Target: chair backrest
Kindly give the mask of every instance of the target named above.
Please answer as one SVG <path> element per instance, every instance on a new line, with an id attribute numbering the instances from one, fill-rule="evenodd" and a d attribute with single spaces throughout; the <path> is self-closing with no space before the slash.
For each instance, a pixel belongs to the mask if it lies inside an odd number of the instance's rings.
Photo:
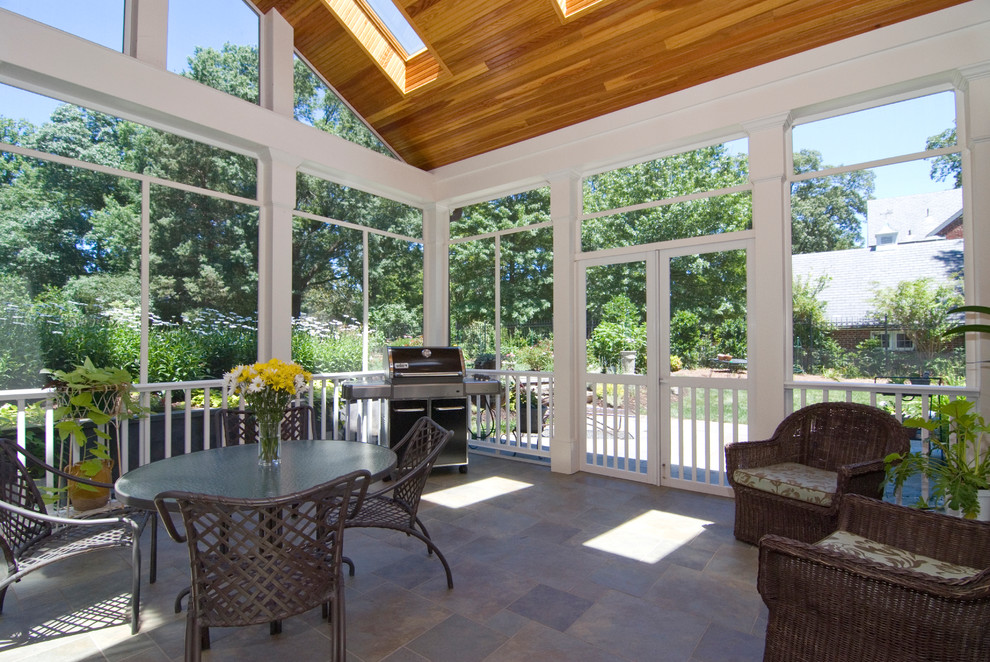
<path id="1" fill-rule="evenodd" d="M 772 437 L 780 439 L 782 446 L 789 448 L 785 452 L 787 460 L 834 472 L 841 465 L 883 458 L 894 452 L 907 452 L 911 445 L 906 429 L 890 414 L 878 408 L 861 404 L 841 402 L 827 402 L 807 406 L 791 414 L 782 421 Z"/>
<path id="2" fill-rule="evenodd" d="M 296 405 L 287 408 L 281 423 L 281 434 L 283 440 L 290 440 L 313 439 L 318 438 L 316 422 L 316 415 L 314 407 L 310 405 Z"/>
<path id="3" fill-rule="evenodd" d="M 343 526 L 347 516 L 357 511 L 364 499 L 370 479 L 369 472 L 362 470 L 297 493 L 269 499 L 241 499 L 182 492 L 164 492 L 154 500 L 169 533 L 174 539 L 188 542 L 192 579 L 190 608 L 204 626 L 226 626 L 260 624 L 296 615 L 332 600 L 339 585 L 342 554 Z M 176 501 L 185 527 L 185 537 L 178 533 L 166 507 L 169 501 Z"/>
<path id="4" fill-rule="evenodd" d="M 47 510 L 40 492 L 24 464 L 20 461 L 18 454 L 22 449 L 10 439 L 0 439 L 0 499 L 10 504 L 35 512 L 47 514 Z M 51 524 L 30 519 L 6 510 L 0 510 L 0 535 L 3 539 L 4 545 L 16 555 L 40 538 L 51 533 Z"/>
<path id="5" fill-rule="evenodd" d="M 220 414 L 223 439 L 223 446 L 228 446 L 249 443 L 257 443 L 259 434 L 257 421 L 255 415 L 250 410 L 228 409 L 221 409 Z"/>
<path id="6" fill-rule="evenodd" d="M 257 442 L 259 435 L 257 419 L 252 411 L 236 409 L 221 409 L 220 415 L 221 419 L 224 446 Z M 283 441 L 317 438 L 317 430 L 315 409 L 309 405 L 288 406 L 281 422 L 281 435 Z"/>
<path id="7" fill-rule="evenodd" d="M 453 432 L 442 427 L 427 417 L 422 417 L 414 423 L 403 439 L 393 447 L 398 457 L 398 462 L 393 474 L 393 486 L 391 490 L 391 496 L 405 504 L 413 519 L 415 519 L 422 493 L 431 470 L 444 446 L 453 437 Z"/>

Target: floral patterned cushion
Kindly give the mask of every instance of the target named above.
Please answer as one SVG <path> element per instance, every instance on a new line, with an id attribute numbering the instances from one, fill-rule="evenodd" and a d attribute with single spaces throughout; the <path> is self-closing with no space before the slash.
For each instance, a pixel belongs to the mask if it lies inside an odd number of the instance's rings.
<path id="1" fill-rule="evenodd" d="M 795 463 L 783 463 L 762 467 L 736 470 L 733 475 L 735 482 L 748 487 L 822 506 L 831 506 L 837 487 L 837 473 Z"/>
<path id="2" fill-rule="evenodd" d="M 942 561 L 877 542 L 852 533 L 839 530 L 819 541 L 816 545 L 841 552 L 854 557 L 875 562 L 886 566 L 918 572 L 941 579 L 962 579 L 971 577 L 979 572 L 979 570 Z"/>

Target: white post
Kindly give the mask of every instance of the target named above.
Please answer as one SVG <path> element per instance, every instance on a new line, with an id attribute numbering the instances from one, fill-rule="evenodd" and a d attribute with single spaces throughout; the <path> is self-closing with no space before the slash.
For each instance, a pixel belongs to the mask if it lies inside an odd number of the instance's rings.
<path id="1" fill-rule="evenodd" d="M 448 294 L 449 274 L 449 227 L 450 213 L 448 207 L 436 204 L 427 206 L 424 210 L 423 225 L 424 253 L 424 312 L 423 329 L 424 345 L 446 345 L 450 342 L 449 333 L 449 298 Z"/>
<path id="2" fill-rule="evenodd" d="M 293 28 L 274 8 L 261 17 L 260 38 L 260 106 L 292 118 L 294 112 L 294 80 L 293 75 L 294 59 Z"/>
<path id="3" fill-rule="evenodd" d="M 124 11 L 123 53 L 162 70 L 166 69 L 168 13 L 168 0 L 125 0 Z"/>
<path id="4" fill-rule="evenodd" d="M 990 305 L 990 264 L 984 257 L 990 253 L 990 193 L 986 186 L 990 179 L 990 66 L 984 65 L 961 72 L 960 87 L 962 91 L 958 104 L 960 120 L 957 133 L 960 143 L 963 164 L 965 287 L 967 304 Z M 985 418 L 990 419 L 990 399 L 983 388 L 990 380 L 990 364 L 985 362 L 990 356 L 990 338 L 985 334 L 967 334 L 968 384 L 976 384 L 980 391 L 977 409 Z M 990 323 L 986 318 L 971 315 L 967 321 L 974 323 Z"/>
<path id="5" fill-rule="evenodd" d="M 748 264 L 752 265 L 756 273 L 748 274 L 748 281 L 752 286 L 748 309 L 749 346 L 747 360 L 750 394 L 768 394 L 768 397 L 749 398 L 748 421 L 750 439 L 767 438 L 785 416 L 784 383 L 791 375 L 791 323 L 788 301 L 791 292 L 790 209 L 787 170 L 790 165 L 789 115 L 782 115 L 745 126 L 749 136 L 749 172 L 753 187 L 753 212 L 754 246 Z"/>
<path id="6" fill-rule="evenodd" d="M 550 445 L 551 471 L 570 474 L 579 470 L 580 436 L 578 425 L 584 425 L 583 401 L 584 389 L 584 362 L 580 355 L 583 350 L 576 335 L 576 299 L 577 268 L 573 258 L 577 250 L 579 229 L 577 220 L 581 207 L 581 178 L 574 172 L 552 174 L 549 178 L 551 196 L 550 208 L 553 231 L 553 265 L 554 271 L 553 294 L 554 360 L 554 434 Z"/>
<path id="7" fill-rule="evenodd" d="M 260 210 L 259 226 L 258 359 L 262 362 L 274 357 L 286 361 L 291 360 L 292 278 L 292 223 L 296 192 L 296 171 L 300 162 L 297 158 L 271 150 L 266 150 L 258 161 L 258 174 Z"/>

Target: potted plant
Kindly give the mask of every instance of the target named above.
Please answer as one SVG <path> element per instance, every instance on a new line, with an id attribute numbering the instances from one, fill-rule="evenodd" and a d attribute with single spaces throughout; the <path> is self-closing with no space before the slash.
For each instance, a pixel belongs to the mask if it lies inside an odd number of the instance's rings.
<path id="1" fill-rule="evenodd" d="M 990 520 L 990 452 L 986 445 L 986 435 L 990 430 L 982 416 L 972 410 L 975 403 L 962 399 L 937 403 L 932 406 L 932 418 L 913 417 L 904 421 L 904 425 L 929 430 L 930 452 L 926 453 L 917 451 L 904 454 L 893 453 L 885 458 L 887 477 L 898 488 L 902 487 L 907 479 L 915 475 L 927 476 L 930 486 L 930 499 L 919 498 L 919 507 L 934 508 L 940 503 L 949 511 L 959 511 L 964 517 Z"/>
<path id="2" fill-rule="evenodd" d="M 113 460 L 109 444 L 112 439 L 118 444 L 116 457 L 120 457 L 119 426 L 121 420 L 142 412 L 130 396 L 133 379 L 126 369 L 96 367 L 87 356 L 81 365 L 77 365 L 70 371 L 43 369 L 51 377 L 46 385 L 54 390 L 55 409 L 53 413 L 59 442 L 58 461 L 67 473 L 106 483 L 112 483 Z M 67 491 L 69 501 L 76 510 L 90 510 L 105 505 L 109 498 L 109 489 L 71 482 L 66 486 L 61 486 L 53 492 Z M 113 437 L 107 430 L 108 424 L 115 428 Z M 71 453 L 73 444 L 77 452 Z"/>
<path id="3" fill-rule="evenodd" d="M 540 406 L 541 402 L 537 389 L 526 388 L 520 395 L 519 404 L 519 433 L 527 433 L 540 434 L 542 426 Z"/>

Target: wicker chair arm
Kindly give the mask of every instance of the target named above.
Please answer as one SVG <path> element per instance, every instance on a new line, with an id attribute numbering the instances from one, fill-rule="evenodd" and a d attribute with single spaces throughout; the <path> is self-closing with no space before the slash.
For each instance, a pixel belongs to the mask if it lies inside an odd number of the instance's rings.
<path id="1" fill-rule="evenodd" d="M 874 459 L 866 461 L 844 465 L 838 468 L 838 472 L 840 476 L 847 475 L 851 477 L 864 474 L 873 473 L 877 471 L 884 472 L 885 468 L 883 459 Z"/>
<path id="2" fill-rule="evenodd" d="M 0 501 L 0 509 L 6 510 L 29 519 L 60 525 L 84 526 L 126 523 L 133 526 L 137 526 L 135 522 L 129 518 L 122 515 L 114 517 L 88 519 L 59 517 L 40 513 L 36 511 L 22 508 L 4 501 Z"/>
<path id="3" fill-rule="evenodd" d="M 867 494 L 877 497 L 882 496 L 882 490 L 886 478 L 883 460 L 873 460 L 840 466 L 837 473 L 837 483 L 836 494 L 840 497 L 847 494 Z"/>
<path id="4" fill-rule="evenodd" d="M 167 492 L 156 496 L 154 500 L 155 506 L 169 536 L 175 541 L 181 543 L 187 543 L 187 537 L 179 532 L 175 525 L 167 505 Z"/>
<path id="5" fill-rule="evenodd" d="M 950 600 L 985 600 L 990 597 L 990 569 L 985 569 L 971 577 L 959 579 L 944 579 L 913 571 L 889 566 L 856 557 L 834 550 L 774 535 L 769 533 L 761 539 L 758 587 L 766 600 L 784 591 L 790 594 L 806 592 L 810 595 L 819 595 L 827 586 L 845 586 L 858 579 L 876 582 L 907 591 L 923 593 Z"/>
<path id="6" fill-rule="evenodd" d="M 979 568 L 987 568 L 990 562 L 990 523 L 964 519 L 939 513 L 902 506 L 856 495 L 845 495 L 841 501 L 838 516 L 838 528 L 868 538 L 877 542 L 952 563 Z"/>
<path id="7" fill-rule="evenodd" d="M 780 439 L 776 438 L 766 440 L 737 442 L 726 445 L 725 450 L 727 466 L 727 472 L 730 479 L 736 469 L 766 466 L 778 463 L 781 449 Z"/>

